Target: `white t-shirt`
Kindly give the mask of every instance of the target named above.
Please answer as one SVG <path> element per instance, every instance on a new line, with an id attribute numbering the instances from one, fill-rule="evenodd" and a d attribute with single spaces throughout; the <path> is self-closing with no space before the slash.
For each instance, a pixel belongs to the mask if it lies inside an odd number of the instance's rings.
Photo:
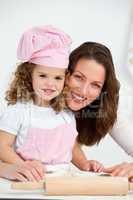
<path id="1" fill-rule="evenodd" d="M 16 103 L 18 104 L 8 106 L 4 113 L 0 116 L 0 129 L 16 136 L 16 141 L 14 147 L 19 154 L 25 159 L 38 159 L 51 168 L 51 165 L 55 166 L 59 164 L 64 164 L 68 165 L 72 158 L 72 148 L 75 141 L 77 135 L 75 118 L 72 112 L 68 110 L 62 111 L 57 113 L 50 107 L 42 107 L 35 105 L 31 102 L 29 103 Z M 27 145 L 28 137 L 28 132 L 31 139 L 29 141 L 29 145 Z M 37 148 L 39 148 L 40 153 L 37 155 Z M 31 142 L 34 143 L 34 147 L 31 146 Z M 34 135 L 36 138 L 34 141 Z M 31 134 L 31 130 L 33 131 Z"/>

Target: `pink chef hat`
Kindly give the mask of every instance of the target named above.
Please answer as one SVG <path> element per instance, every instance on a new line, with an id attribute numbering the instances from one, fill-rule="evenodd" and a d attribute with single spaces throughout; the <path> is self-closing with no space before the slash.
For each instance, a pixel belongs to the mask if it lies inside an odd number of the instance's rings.
<path id="1" fill-rule="evenodd" d="M 63 31 L 56 28 L 48 25 L 49 26 L 34 27 L 25 32 L 24 33 L 20 39 L 17 51 L 17 58 L 21 60 L 23 62 L 29 62 L 34 63 L 39 65 L 43 65 L 51 67 L 63 68 L 67 68 L 68 66 L 69 57 L 70 49 L 71 41 L 72 43 L 70 36 L 68 35 L 64 32 Z"/>

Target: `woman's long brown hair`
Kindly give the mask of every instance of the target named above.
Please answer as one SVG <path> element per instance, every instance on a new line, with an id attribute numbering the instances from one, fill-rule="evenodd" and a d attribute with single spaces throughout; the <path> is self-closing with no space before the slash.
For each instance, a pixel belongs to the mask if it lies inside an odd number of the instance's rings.
<path id="1" fill-rule="evenodd" d="M 117 79 L 115 74 L 115 70 L 112 58 L 112 56 L 109 49 L 103 45 L 98 43 L 92 42 L 86 42 L 81 45 L 73 51 L 71 53 L 69 59 L 69 64 L 68 71 L 70 72 L 70 76 L 74 71 L 75 67 L 80 58 L 92 59 L 94 60 L 98 63 L 103 65 L 105 69 L 106 73 L 105 83 L 104 83 L 101 94 L 96 100 L 89 105 L 84 108 L 80 110 L 75 112 L 76 119 L 77 129 L 79 133 L 77 140 L 81 144 L 89 145 L 98 144 L 103 137 L 108 133 L 113 126 L 116 120 L 117 116 L 117 111 L 119 92 L 119 83 Z"/>

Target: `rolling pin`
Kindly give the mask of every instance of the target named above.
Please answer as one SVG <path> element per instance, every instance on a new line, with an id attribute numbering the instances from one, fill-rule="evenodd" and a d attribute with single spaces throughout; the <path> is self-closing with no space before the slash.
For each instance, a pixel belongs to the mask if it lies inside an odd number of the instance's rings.
<path id="1" fill-rule="evenodd" d="M 61 196 L 70 195 L 127 195 L 129 190 L 133 190 L 133 182 L 132 184 L 128 182 L 128 179 L 124 177 L 103 177 L 98 176 L 94 177 L 68 177 L 62 178 L 64 177 L 52 178 L 53 177 L 46 178 L 46 186 L 45 184 L 46 190 L 46 194 L 49 195 L 63 195 Z"/>
<path id="2" fill-rule="evenodd" d="M 47 177 L 45 181 L 35 182 L 13 182 L 12 185 L 12 189 L 26 190 L 45 189 L 45 195 L 63 195 L 61 196 L 70 195 L 127 195 L 129 190 L 133 190 L 133 183 L 129 183 L 127 178 L 123 177 L 97 176 L 83 177 L 66 176 L 62 177 Z"/>

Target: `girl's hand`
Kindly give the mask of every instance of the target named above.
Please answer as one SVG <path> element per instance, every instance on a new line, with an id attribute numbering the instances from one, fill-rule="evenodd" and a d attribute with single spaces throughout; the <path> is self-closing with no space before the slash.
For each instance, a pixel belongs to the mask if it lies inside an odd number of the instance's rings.
<path id="1" fill-rule="evenodd" d="M 3 176 L 5 178 L 12 180 L 16 180 L 25 182 L 30 181 L 39 181 L 43 179 L 44 179 L 44 167 L 40 161 L 33 160 L 35 161 L 25 161 L 24 163 L 20 164 L 10 164 L 10 166 L 4 171 Z"/>
<path id="2" fill-rule="evenodd" d="M 87 161 L 83 163 L 81 167 L 81 170 L 88 171 L 98 172 L 102 172 L 104 169 L 103 165 L 97 161 L 93 160 L 85 160 Z"/>
<path id="3" fill-rule="evenodd" d="M 125 163 L 122 163 L 118 165 L 117 165 L 107 168 L 104 169 L 104 172 L 109 173 L 110 173 L 111 176 L 115 176 L 128 177 L 129 181 L 133 182 L 133 163 L 129 163 L 123 162 Z"/>

